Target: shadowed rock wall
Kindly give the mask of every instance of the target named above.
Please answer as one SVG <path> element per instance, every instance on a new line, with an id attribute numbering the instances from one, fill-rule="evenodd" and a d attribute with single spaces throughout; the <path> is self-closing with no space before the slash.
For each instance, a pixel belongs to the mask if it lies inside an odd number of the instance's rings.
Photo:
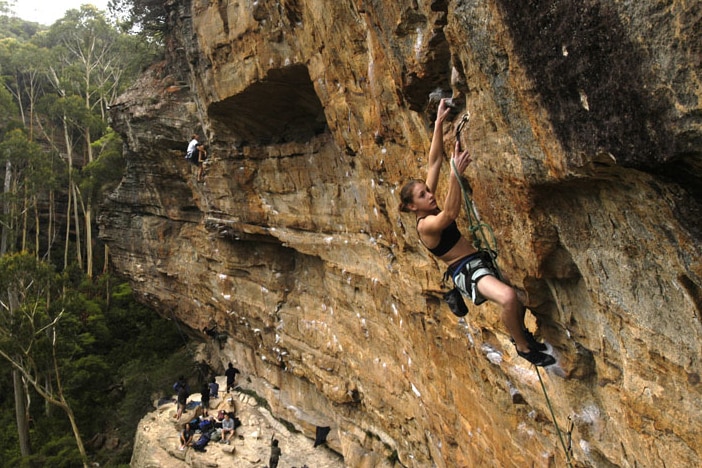
<path id="1" fill-rule="evenodd" d="M 560 363 L 542 375 L 562 431 L 573 421 L 573 466 L 699 466 L 701 462 L 700 344 L 702 309 L 702 264 L 700 260 L 700 161 L 702 142 L 700 91 L 700 7 L 693 1 L 604 2 L 418 1 L 170 1 L 168 61 L 154 66 L 112 108 L 115 127 L 126 137 L 129 170 L 119 189 L 109 197 L 101 226 L 116 268 L 130 279 L 143 299 L 205 339 L 200 331 L 212 319 L 231 336 L 224 351 L 213 351 L 213 367 L 235 359 L 278 415 L 313 437 L 315 425 L 331 425 L 329 446 L 343 455 L 347 466 L 438 466 L 564 466 L 566 460 L 534 369 L 516 355 L 492 305 L 473 306 L 466 321 L 458 321 L 440 301 L 442 267 L 420 246 L 412 218 L 397 211 L 399 187 L 410 177 L 423 177 L 434 111 L 428 95 L 438 89 L 471 112 L 471 122 L 460 138 L 473 150 L 474 162 L 466 172 L 480 216 L 496 230 L 501 268 L 530 306 L 529 326 L 552 345 Z M 203 134 L 211 154 L 204 183 L 198 181 L 182 155 L 192 132 Z M 452 149 L 456 119 L 445 127 L 445 146 Z"/>

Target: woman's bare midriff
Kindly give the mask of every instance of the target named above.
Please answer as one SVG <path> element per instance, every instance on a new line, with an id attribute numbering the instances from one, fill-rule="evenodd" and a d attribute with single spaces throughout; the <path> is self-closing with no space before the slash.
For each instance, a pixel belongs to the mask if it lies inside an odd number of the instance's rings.
<path id="1" fill-rule="evenodd" d="M 442 261 L 448 265 L 450 265 L 459 260 L 467 256 L 477 252 L 477 251 L 469 241 L 465 237 L 461 237 L 457 244 L 453 247 L 445 254 L 438 258 Z"/>

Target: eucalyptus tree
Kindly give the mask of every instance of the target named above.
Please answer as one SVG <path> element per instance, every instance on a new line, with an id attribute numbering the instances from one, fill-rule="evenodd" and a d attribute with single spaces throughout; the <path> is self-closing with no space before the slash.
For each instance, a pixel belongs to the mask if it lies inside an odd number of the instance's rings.
<path id="1" fill-rule="evenodd" d="M 16 2 L 16 0 L 0 0 L 0 14 L 6 15 L 12 12 L 12 7 Z"/>
<path id="2" fill-rule="evenodd" d="M 36 105 L 39 99 L 44 93 L 48 84 L 45 71 L 50 60 L 48 50 L 33 43 L 15 38 L 0 39 L 0 71 L 4 79 L 5 88 L 9 91 L 13 98 L 19 112 L 19 118 L 27 130 L 30 139 L 34 139 L 35 133 L 34 127 L 37 122 L 42 123 L 35 118 Z"/>
<path id="3" fill-rule="evenodd" d="M 168 23 L 169 3 L 162 0 L 110 0 L 108 8 L 113 14 L 119 18 L 123 29 L 127 31 L 135 31 L 150 40 L 160 41 L 167 31 Z M 174 8 L 172 2 L 169 8 Z"/>
<path id="4" fill-rule="evenodd" d="M 65 394 L 62 378 L 60 352 L 59 325 L 65 312 L 62 307 L 63 279 L 51 266 L 26 253 L 3 255 L 0 259 L 0 358 L 8 362 L 13 369 L 20 374 L 23 380 L 37 392 L 46 402 L 63 410 L 69 421 L 84 468 L 88 466 L 87 455 L 76 420 L 75 414 Z M 14 394 L 23 393 L 16 388 Z M 53 385 L 45 385 L 48 380 Z M 21 418 L 18 414 L 18 425 Z"/>
<path id="5" fill-rule="evenodd" d="M 0 219 L 0 255 L 7 251 L 8 245 L 8 241 L 11 235 L 12 227 L 11 221 L 12 201 L 12 176 L 13 172 L 12 159 L 6 150 L 0 149 L 0 162 L 4 167 L 3 190 L 1 195 L 2 205 L 2 216 Z M 9 93 L 4 87 L 0 87 L 0 130 L 6 131 L 11 117 L 15 111 L 15 106 Z M 1 77 L 0 81 L 5 81 Z"/>
<path id="6" fill-rule="evenodd" d="M 54 177 L 54 173 L 51 169 L 49 161 L 38 144 L 30 140 L 22 129 L 17 128 L 7 133 L 0 143 L 0 153 L 5 163 L 5 182 L 2 196 L 4 217 L 3 221 L 7 227 L 0 244 L 0 252 L 4 253 L 18 245 L 21 250 L 29 250 L 28 236 L 32 227 L 34 232 L 34 243 L 33 250 L 38 259 L 40 252 L 40 227 L 38 200 L 41 195 L 51 188 L 51 182 Z M 33 214 L 33 226 L 29 226 L 30 214 Z"/>
<path id="7" fill-rule="evenodd" d="M 92 143 L 103 135 L 107 126 L 107 110 L 110 101 L 121 87 L 126 62 L 131 60 L 120 47 L 124 39 L 106 19 L 104 14 L 91 5 L 84 5 L 78 10 L 69 10 L 64 17 L 52 25 L 43 40 L 46 47 L 50 49 L 53 58 L 47 68 L 46 74 L 53 89 L 53 95 L 45 108 L 60 122 L 63 132 L 63 148 L 69 172 L 68 190 L 69 196 L 69 208 L 72 212 L 75 232 L 76 260 L 90 277 L 93 273 L 93 200 L 82 195 L 73 170 L 91 162 L 94 158 Z M 68 265 L 68 242 L 64 250 L 64 264 Z M 85 265 L 83 261 L 82 232 L 85 237 Z M 71 231 L 68 225 L 67 234 Z"/>

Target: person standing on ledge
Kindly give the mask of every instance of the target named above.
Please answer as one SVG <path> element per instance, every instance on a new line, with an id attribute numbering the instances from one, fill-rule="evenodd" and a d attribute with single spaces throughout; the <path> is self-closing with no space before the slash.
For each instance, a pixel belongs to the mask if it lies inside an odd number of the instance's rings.
<path id="1" fill-rule="evenodd" d="M 464 296 L 470 297 L 477 306 L 488 300 L 501 307 L 501 319 L 511 336 L 518 354 L 536 366 L 547 366 L 555 363 L 554 357 L 544 352 L 548 347 L 537 341 L 524 325 L 525 309 L 513 288 L 501 281 L 490 256 L 476 250 L 472 243 L 461 234 L 456 224 L 456 220 L 461 211 L 462 191 L 458 179 L 471 161 L 469 150 L 461 151 L 458 140 L 452 157 L 453 164 L 449 174 L 448 187 L 443 210 L 438 207 L 434 196 L 438 183 L 444 157 L 443 136 L 443 123 L 451 109 L 445 99 L 441 99 L 438 109 L 430 148 L 426 182 L 415 179 L 406 183 L 401 190 L 400 211 L 415 213 L 417 230 L 421 242 L 433 255 L 446 264 L 455 284 Z"/>
<path id="2" fill-rule="evenodd" d="M 201 406 L 203 410 L 204 417 L 209 417 L 210 392 L 210 388 L 208 382 L 203 382 L 201 389 Z"/>
<path id="3" fill-rule="evenodd" d="M 236 374 L 241 373 L 238 369 L 234 367 L 231 361 L 228 365 L 228 369 L 225 371 L 226 381 L 226 393 L 230 392 L 230 390 L 233 390 L 238 386 L 235 384 Z"/>
<path id="4" fill-rule="evenodd" d="M 271 454 L 269 460 L 269 468 L 277 468 L 282 452 L 279 446 L 279 441 L 272 436 L 271 445 Z"/>

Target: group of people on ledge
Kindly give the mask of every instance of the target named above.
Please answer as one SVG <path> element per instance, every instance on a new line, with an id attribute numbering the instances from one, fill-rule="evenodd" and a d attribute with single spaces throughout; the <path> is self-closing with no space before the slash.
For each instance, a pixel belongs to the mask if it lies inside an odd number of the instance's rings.
<path id="1" fill-rule="evenodd" d="M 186 410 L 190 393 L 190 388 L 185 377 L 181 375 L 173 385 L 173 389 L 176 393 L 177 410 L 174 417 L 178 422 Z M 200 408 L 205 417 L 209 416 L 210 399 L 217 399 L 219 394 L 219 385 L 214 376 L 207 381 L 203 383 L 201 390 L 201 401 Z M 237 388 L 236 379 L 237 374 L 241 371 L 230 362 L 225 372 L 226 380 L 226 394 Z"/>
<path id="2" fill-rule="evenodd" d="M 179 433 L 179 447 L 182 452 L 190 447 L 199 452 L 205 452 L 209 442 L 219 442 L 230 446 L 232 438 L 236 435 L 236 430 L 242 423 L 236 416 L 236 408 L 232 400 L 229 404 L 229 411 L 222 409 L 218 411 L 216 416 L 209 416 L 210 400 L 219 398 L 219 386 L 215 377 L 211 377 L 208 382 L 202 384 L 200 404 L 196 407 L 193 418 L 184 423 Z M 172 387 L 177 393 L 177 410 L 174 417 L 179 421 L 186 408 L 190 389 L 186 379 L 181 375 Z M 237 389 L 236 376 L 240 371 L 230 362 L 225 372 L 226 382 L 226 393 Z M 276 468 L 282 453 L 278 440 L 272 435 L 271 440 L 271 450 L 268 468 Z"/>
<path id="3" fill-rule="evenodd" d="M 210 416 L 210 401 L 219 398 L 219 384 L 214 376 L 202 384 L 200 395 L 200 404 L 196 406 L 194 416 L 183 425 L 179 435 L 181 451 L 190 446 L 199 451 L 204 451 L 207 444 L 213 440 L 219 440 L 223 443 L 229 444 L 231 439 L 235 433 L 237 419 L 234 411 L 219 410 L 216 417 Z M 177 410 L 174 416 L 178 422 L 187 408 L 187 401 L 190 394 L 190 388 L 184 376 L 180 376 L 172 387 L 177 394 Z M 230 363 L 226 373 L 227 381 L 227 393 L 236 387 L 235 380 L 239 370 Z M 199 438 L 195 439 L 196 432 L 200 434 Z M 233 403 L 230 404 L 233 409 Z"/>

